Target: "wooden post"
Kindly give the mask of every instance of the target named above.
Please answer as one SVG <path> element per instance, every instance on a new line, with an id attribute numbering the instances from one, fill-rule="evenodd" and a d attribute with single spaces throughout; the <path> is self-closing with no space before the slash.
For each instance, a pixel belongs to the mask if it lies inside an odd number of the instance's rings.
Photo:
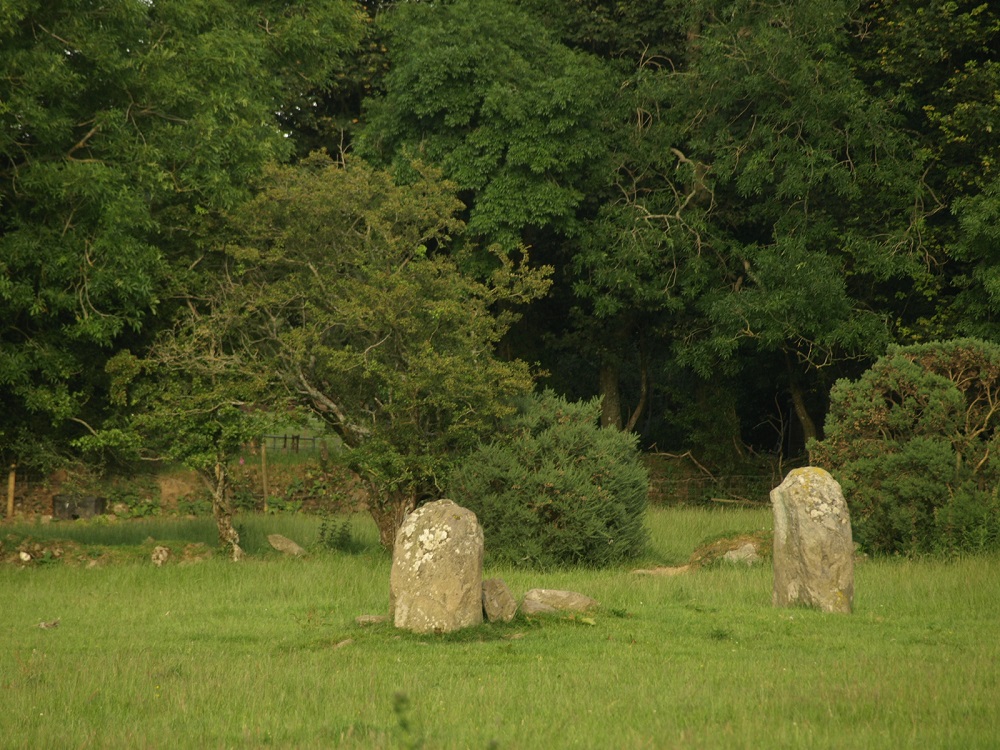
<path id="1" fill-rule="evenodd" d="M 14 502 L 16 483 L 16 463 L 12 463 L 10 466 L 8 480 L 7 507 L 6 517 L 12 520 L 14 513 Z"/>
<path id="2" fill-rule="evenodd" d="M 261 468 L 263 491 L 263 512 L 268 513 L 268 499 L 269 491 L 268 484 L 267 461 L 267 437 L 265 436 L 261 442 Z"/>

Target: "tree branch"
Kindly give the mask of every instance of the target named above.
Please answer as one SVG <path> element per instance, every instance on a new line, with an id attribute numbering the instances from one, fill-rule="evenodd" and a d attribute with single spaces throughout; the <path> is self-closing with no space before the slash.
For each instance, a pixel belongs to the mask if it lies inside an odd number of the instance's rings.
<path id="1" fill-rule="evenodd" d="M 335 428 L 347 444 L 351 447 L 355 447 L 360 444 L 370 435 L 370 431 L 366 429 L 353 424 L 339 405 L 324 394 L 310 383 L 300 368 L 297 376 L 302 390 L 322 411 L 327 411 L 333 414 L 337 421 Z"/>

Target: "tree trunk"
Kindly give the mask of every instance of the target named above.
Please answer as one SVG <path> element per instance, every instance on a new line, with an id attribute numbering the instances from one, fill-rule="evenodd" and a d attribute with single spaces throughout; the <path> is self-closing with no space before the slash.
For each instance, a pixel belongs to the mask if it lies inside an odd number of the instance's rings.
<path id="1" fill-rule="evenodd" d="M 640 375 L 641 381 L 639 402 L 636 407 L 624 428 L 628 432 L 632 432 L 642 414 L 646 409 L 649 391 L 649 373 L 648 358 L 646 353 L 645 347 L 640 340 Z"/>
<path id="2" fill-rule="evenodd" d="M 623 425 L 621 400 L 619 386 L 620 373 L 617 365 L 601 364 L 599 376 L 600 380 L 600 393 L 602 397 L 601 427 L 613 427 L 621 431 Z"/>
<path id="3" fill-rule="evenodd" d="M 232 524 L 232 510 L 228 497 L 228 477 L 225 464 L 220 461 L 215 464 L 215 483 L 213 489 L 213 514 L 218 528 L 220 544 L 226 551 L 231 560 L 238 561 L 243 558 L 244 553 L 239 544 L 239 535 Z"/>
<path id="4" fill-rule="evenodd" d="M 797 382 L 793 382 L 790 387 L 794 410 L 802 428 L 804 439 L 807 445 L 810 440 L 818 437 L 818 432 L 815 423 L 809 414 L 806 408 L 803 391 Z"/>
<path id="5" fill-rule="evenodd" d="M 369 500 L 368 504 L 369 512 L 375 522 L 379 532 L 380 542 L 383 547 L 389 550 L 393 549 L 398 530 L 402 525 L 406 517 L 416 506 L 416 498 L 412 492 L 398 492 L 390 493 L 387 497 L 376 488 L 369 485 Z"/>
<path id="6" fill-rule="evenodd" d="M 819 437 L 815 423 L 809 414 L 805 402 L 805 396 L 790 357 L 786 351 L 785 357 L 789 383 L 789 387 L 794 411 L 802 429 L 806 446 L 811 439 Z"/>

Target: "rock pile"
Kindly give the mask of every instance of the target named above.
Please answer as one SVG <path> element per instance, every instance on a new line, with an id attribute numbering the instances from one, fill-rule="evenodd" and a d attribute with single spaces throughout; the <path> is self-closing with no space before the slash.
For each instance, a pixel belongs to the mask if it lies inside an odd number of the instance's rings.
<path id="1" fill-rule="evenodd" d="M 502 579 L 482 580 L 483 532 L 474 513 L 447 499 L 423 505 L 407 518 L 396 537 L 390 580 L 390 619 L 396 627 L 419 633 L 447 633 L 484 622 L 511 622 L 518 610 L 517 601 Z M 520 610 L 527 615 L 590 611 L 599 605 L 589 597 L 573 592 L 534 588 L 526 594 Z M 368 615 L 357 618 L 359 626 L 380 623 L 380 617 Z"/>

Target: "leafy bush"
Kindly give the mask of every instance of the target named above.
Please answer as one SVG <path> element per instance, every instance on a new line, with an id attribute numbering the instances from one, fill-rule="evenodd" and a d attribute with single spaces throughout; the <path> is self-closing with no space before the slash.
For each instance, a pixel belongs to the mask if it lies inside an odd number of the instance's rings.
<path id="1" fill-rule="evenodd" d="M 851 512 L 855 539 L 871 552 L 894 553 L 980 551 L 1000 548 L 1000 434 L 1000 346 L 971 338 L 892 349 L 855 382 L 841 380 L 833 387 L 824 440 L 810 444 L 812 462 L 825 467 L 840 481 Z"/>
<path id="2" fill-rule="evenodd" d="M 647 475 L 632 435 L 598 427 L 599 401 L 569 402 L 549 391 L 525 399 L 500 438 L 478 449 L 458 467 L 452 477 L 450 497 L 476 513 L 484 529 L 487 551 L 493 559 L 521 565 L 545 567 L 572 564 L 606 567 L 644 552 L 647 536 L 643 521 L 647 504 Z"/>
<path id="3" fill-rule="evenodd" d="M 363 547 L 360 541 L 354 538 L 352 531 L 352 521 L 350 517 L 339 517 L 329 514 L 325 514 L 319 528 L 318 539 L 319 546 L 327 550 L 354 554 L 360 551 Z"/>

